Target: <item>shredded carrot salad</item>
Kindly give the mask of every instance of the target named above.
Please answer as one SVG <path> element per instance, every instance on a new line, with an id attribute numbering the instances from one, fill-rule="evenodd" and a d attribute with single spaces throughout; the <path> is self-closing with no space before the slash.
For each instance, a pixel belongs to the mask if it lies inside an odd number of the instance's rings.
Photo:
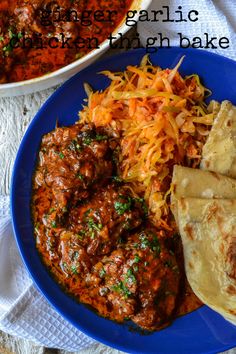
<path id="1" fill-rule="evenodd" d="M 117 72 L 103 71 L 102 74 L 106 75 L 111 81 L 110 85 L 102 92 L 93 92 L 89 85 L 84 85 L 88 95 L 88 103 L 79 114 L 83 123 L 92 122 L 97 126 L 103 126 L 116 137 L 120 138 L 119 171 L 120 177 L 128 184 L 135 194 L 144 197 L 149 209 L 150 216 L 157 225 L 171 231 L 171 215 L 169 205 L 169 199 L 173 165 L 178 164 L 194 167 L 200 165 L 201 151 L 214 119 L 215 115 L 214 110 L 207 108 L 204 99 L 209 91 L 201 83 L 197 74 L 182 78 L 178 70 L 184 58 L 181 59 L 174 69 L 161 69 L 160 67 L 151 65 L 147 54 L 142 60 L 139 67 L 129 65 L 124 72 Z"/>

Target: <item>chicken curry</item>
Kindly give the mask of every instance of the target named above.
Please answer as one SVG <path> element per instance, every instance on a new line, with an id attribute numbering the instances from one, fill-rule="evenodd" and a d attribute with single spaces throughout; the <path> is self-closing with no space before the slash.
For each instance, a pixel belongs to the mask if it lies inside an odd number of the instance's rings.
<path id="1" fill-rule="evenodd" d="M 99 48 L 99 44 L 105 40 L 121 22 L 129 8 L 131 4 L 132 0 L 28 0 L 2 0 L 0 3 L 0 83 L 15 82 L 31 79 L 50 73 L 65 66 L 78 59 L 93 49 Z"/>
<path id="2" fill-rule="evenodd" d="M 83 125 L 78 123 L 73 126 L 58 128 L 44 136 L 40 147 L 39 158 L 33 182 L 33 195 L 32 206 L 37 248 L 44 261 L 56 279 L 66 290 L 80 301 L 89 305 L 101 315 L 119 322 L 131 320 L 145 330 L 155 330 L 165 327 L 178 315 L 188 312 L 200 306 L 200 302 L 186 285 L 180 237 L 157 227 L 148 218 L 148 209 L 143 198 L 134 196 L 128 185 L 118 178 L 119 141 L 102 128 L 96 128 L 92 125 Z"/>

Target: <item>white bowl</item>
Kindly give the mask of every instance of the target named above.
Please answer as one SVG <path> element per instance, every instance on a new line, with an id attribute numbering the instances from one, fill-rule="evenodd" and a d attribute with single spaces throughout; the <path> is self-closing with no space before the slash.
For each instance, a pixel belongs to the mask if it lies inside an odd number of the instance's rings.
<path id="1" fill-rule="evenodd" d="M 15 96 L 32 93 L 38 91 L 52 87 L 61 83 L 89 65 L 109 48 L 109 41 L 105 39 L 101 44 L 99 48 L 93 50 L 81 58 L 62 68 L 51 73 L 35 78 L 28 80 L 17 82 L 2 84 L 0 84 L 0 97 L 6 97 Z M 130 10 L 137 10 L 135 17 L 131 19 L 137 21 L 138 17 L 138 11 L 142 9 L 147 9 L 150 4 L 152 0 L 134 0 L 131 5 Z M 125 16 L 121 23 L 113 32 L 114 37 L 118 33 L 125 34 L 131 27 L 126 25 Z"/>

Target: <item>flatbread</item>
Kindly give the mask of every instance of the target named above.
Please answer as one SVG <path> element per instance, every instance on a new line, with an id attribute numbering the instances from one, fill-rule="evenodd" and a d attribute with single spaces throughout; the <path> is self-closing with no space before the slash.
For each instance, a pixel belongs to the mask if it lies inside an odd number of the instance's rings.
<path id="1" fill-rule="evenodd" d="M 236 108 L 229 101 L 224 101 L 217 116 L 202 152 L 201 170 L 178 166 L 174 167 L 172 183 L 171 207 L 178 225 L 183 245 L 186 275 L 193 290 L 200 300 L 219 313 L 227 320 L 236 325 L 236 180 L 232 179 L 236 177 Z"/>
<path id="2" fill-rule="evenodd" d="M 178 222 L 184 250 L 185 268 L 188 280 L 194 292 L 199 298 L 204 303 L 219 313 L 232 323 L 236 325 L 236 199 L 218 199 L 218 200 L 194 198 L 183 198 L 178 201 Z"/>
<path id="3" fill-rule="evenodd" d="M 200 167 L 201 169 L 213 171 L 225 175 L 236 178 L 236 107 L 232 105 L 232 103 L 228 101 L 223 101 L 220 110 L 215 119 L 211 130 L 202 151 L 202 159 Z"/>
<path id="4" fill-rule="evenodd" d="M 212 198 L 221 199 L 219 198 L 228 199 L 236 198 L 236 180 L 213 172 L 196 169 L 175 165 L 174 167 L 172 181 L 171 208 L 171 209 L 178 224 L 177 209 L 177 199 L 184 197 L 211 199 Z"/>

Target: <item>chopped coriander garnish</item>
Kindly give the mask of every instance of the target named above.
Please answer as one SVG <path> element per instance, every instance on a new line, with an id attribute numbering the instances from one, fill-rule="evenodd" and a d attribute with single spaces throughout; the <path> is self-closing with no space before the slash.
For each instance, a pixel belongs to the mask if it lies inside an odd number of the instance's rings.
<path id="1" fill-rule="evenodd" d="M 154 251 L 159 254 L 161 250 L 159 241 L 156 235 L 154 235 L 152 242 L 151 240 L 150 248 Z"/>
<path id="2" fill-rule="evenodd" d="M 80 231 L 80 232 L 76 234 L 76 235 L 79 240 L 83 240 L 84 236 L 84 233 L 82 232 L 83 230 Z"/>
<path id="3" fill-rule="evenodd" d="M 127 274 L 126 272 L 125 282 L 130 283 L 134 283 L 136 282 L 136 278 L 134 274 L 133 273 L 132 269 L 130 269 L 132 268 L 128 269 Z"/>
<path id="4" fill-rule="evenodd" d="M 132 275 L 132 271 L 130 267 L 129 269 L 128 269 L 126 274 L 129 276 Z"/>
<path id="5" fill-rule="evenodd" d="M 88 208 L 84 214 L 85 217 L 87 217 L 92 210 L 90 207 L 89 210 Z"/>
<path id="6" fill-rule="evenodd" d="M 159 254 L 161 250 L 158 238 L 157 237 L 155 234 L 151 237 L 153 238 L 149 240 L 147 236 L 143 231 L 139 236 L 141 242 L 140 244 L 140 248 L 143 249 L 147 248 L 148 247 L 154 252 L 157 254 Z"/>
<path id="7" fill-rule="evenodd" d="M 95 138 L 97 141 L 107 140 L 109 138 L 105 135 L 103 135 L 97 134 Z"/>
<path id="8" fill-rule="evenodd" d="M 4 39 L 4 37 L 2 36 L 0 36 L 0 41 L 3 41 Z"/>
<path id="9" fill-rule="evenodd" d="M 72 257 L 73 261 L 74 260 L 78 259 L 79 256 L 79 252 L 78 251 L 74 251 Z"/>
<path id="10" fill-rule="evenodd" d="M 129 230 L 132 229 L 131 224 L 129 219 L 127 219 L 122 225 L 125 230 Z"/>
<path id="11" fill-rule="evenodd" d="M 76 177 L 81 180 L 85 179 L 84 178 L 84 177 L 81 173 L 77 172 Z"/>
<path id="12" fill-rule="evenodd" d="M 88 223 L 87 221 L 89 228 L 90 231 L 95 230 L 99 232 L 103 227 L 104 226 L 100 223 L 96 224 L 92 218 L 89 218 Z"/>
<path id="13" fill-rule="evenodd" d="M 90 145 L 92 141 L 91 137 L 86 137 L 83 139 L 83 143 L 86 145 Z"/>
<path id="14" fill-rule="evenodd" d="M 77 139 L 73 139 L 69 146 L 70 149 L 74 151 L 80 151 L 82 150 L 82 146 L 78 143 Z"/>
<path id="15" fill-rule="evenodd" d="M 14 38 L 16 35 L 13 33 L 11 28 L 8 28 L 8 31 L 10 39 Z"/>
<path id="16" fill-rule="evenodd" d="M 134 263 L 138 263 L 140 261 L 140 257 L 137 255 L 135 255 L 133 262 Z"/>
<path id="17" fill-rule="evenodd" d="M 66 270 L 68 269 L 67 263 L 65 262 L 63 262 L 62 265 L 63 265 L 63 269 Z"/>
<path id="18" fill-rule="evenodd" d="M 59 152 L 59 157 L 62 159 L 65 157 L 63 153 L 61 152 Z"/>
<path id="19" fill-rule="evenodd" d="M 79 233 L 81 235 L 85 235 L 86 233 L 86 231 L 84 230 L 80 230 Z"/>
<path id="20" fill-rule="evenodd" d="M 73 274 L 77 274 L 78 272 L 77 271 L 77 267 L 74 265 L 71 266 L 71 271 Z"/>
<path id="21" fill-rule="evenodd" d="M 118 215 L 122 215 L 128 210 L 130 210 L 132 202 L 132 200 L 128 195 L 127 199 L 125 196 L 119 196 L 120 199 L 122 199 L 122 198 L 126 200 L 127 201 L 122 202 L 120 201 L 116 201 L 114 204 L 115 209 L 118 214 Z"/>
<path id="22" fill-rule="evenodd" d="M 140 248 L 143 249 L 147 248 L 148 246 L 149 248 L 150 243 L 145 233 L 141 233 L 139 237 L 141 242 L 140 244 Z"/>
<path id="23" fill-rule="evenodd" d="M 37 232 L 39 228 L 40 223 L 39 225 L 39 222 L 37 222 L 34 227 L 34 228 Z"/>
<path id="24" fill-rule="evenodd" d="M 100 278 L 103 278 L 105 276 L 106 272 L 104 268 L 102 268 L 99 273 Z"/>
<path id="25" fill-rule="evenodd" d="M 115 182 L 120 183 L 123 181 L 119 176 L 113 176 L 112 178 Z"/>
<path id="26" fill-rule="evenodd" d="M 12 51 L 13 49 L 13 48 L 9 43 L 8 45 L 3 47 L 3 51 L 8 53 Z"/>
<path id="27" fill-rule="evenodd" d="M 51 223 L 51 226 L 54 228 L 58 227 L 57 226 L 56 221 L 54 219 Z"/>
<path id="28" fill-rule="evenodd" d="M 132 295 L 130 291 L 124 284 L 121 280 L 118 284 L 112 286 L 112 290 L 113 290 L 122 294 L 127 298 L 128 297 Z"/>
<path id="29" fill-rule="evenodd" d="M 148 208 L 146 203 L 144 201 L 142 204 L 142 208 L 146 217 L 147 217 L 148 213 Z"/>
<path id="30" fill-rule="evenodd" d="M 146 217 L 148 214 L 148 208 L 146 203 L 144 199 L 145 198 L 133 198 L 133 200 L 141 204 L 143 211 Z"/>

